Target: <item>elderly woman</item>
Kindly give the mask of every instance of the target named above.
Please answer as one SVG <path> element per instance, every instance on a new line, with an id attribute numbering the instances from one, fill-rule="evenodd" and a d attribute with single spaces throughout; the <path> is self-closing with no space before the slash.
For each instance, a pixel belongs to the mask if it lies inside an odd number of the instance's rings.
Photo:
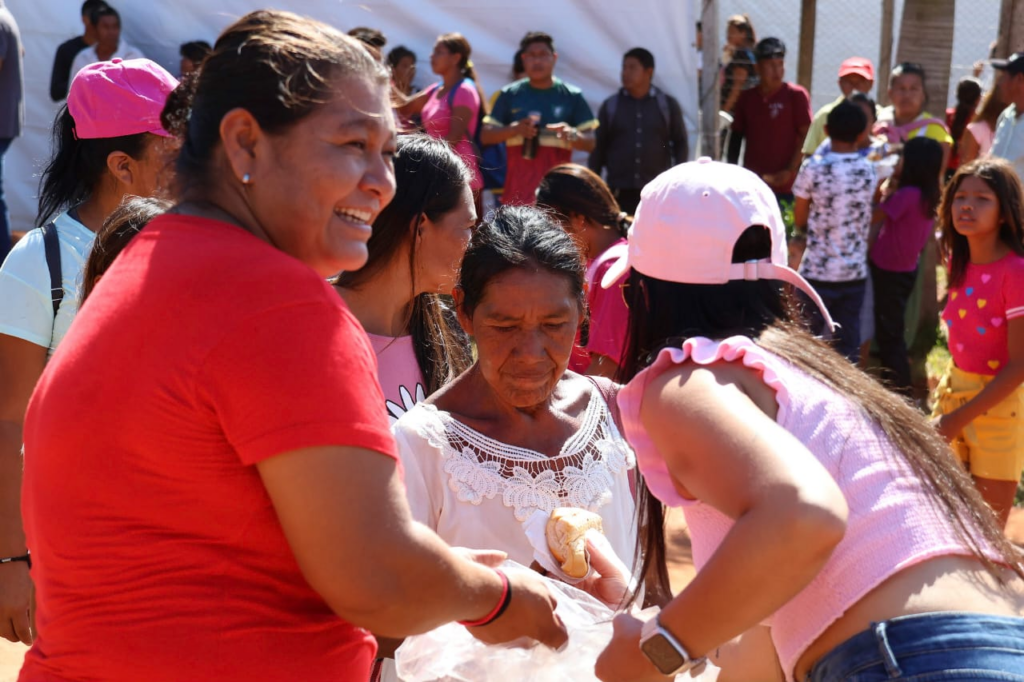
<path id="1" fill-rule="evenodd" d="M 648 512 L 643 499 L 636 503 L 630 489 L 634 458 L 617 427 L 608 401 L 612 383 L 602 379 L 597 381 L 566 370 L 577 330 L 585 322 L 584 262 L 574 240 L 547 214 L 533 207 L 502 207 L 475 232 L 464 258 L 454 295 L 460 324 L 476 340 L 478 359 L 467 371 L 402 417 L 393 427 L 405 473 L 405 484 L 413 515 L 448 542 L 471 548 L 504 550 L 513 561 L 529 565 L 535 553 L 522 524 L 535 512 L 546 514 L 556 507 L 578 507 L 598 513 L 603 519 L 604 532 L 615 555 L 632 564 L 637 540 L 637 506 Z M 639 497 L 647 498 L 642 484 Z"/>
<path id="2" fill-rule="evenodd" d="M 155 219 L 128 246 L 99 283 L 41 379 L 25 421 L 24 519 L 38 594 L 38 638 L 26 658 L 22 679 L 135 681 L 210 680 L 365 680 L 376 648 L 368 629 L 391 637 L 415 634 L 458 619 L 484 642 L 506 641 L 524 636 L 557 646 L 567 638 L 543 581 L 529 576 L 507 576 L 462 557 L 413 520 L 405 499 L 397 453 L 383 410 L 372 348 L 356 319 L 325 280 L 339 271 L 361 268 L 367 258 L 368 226 L 393 196 L 395 135 L 387 72 L 356 42 L 329 26 L 287 13 L 262 11 L 247 15 L 224 31 L 202 69 L 178 166 L 182 192 L 171 212 Z"/>
<path id="3" fill-rule="evenodd" d="M 632 559 L 636 539 L 635 510 L 629 479 L 635 460 L 621 436 L 605 398 L 612 385 L 566 371 L 576 332 L 585 315 L 584 265 L 574 241 L 557 223 L 536 208 L 503 207 L 475 233 L 465 255 L 454 296 L 461 325 L 476 340 L 478 359 L 467 371 L 401 418 L 393 428 L 406 474 L 407 491 L 414 516 L 452 543 L 472 548 L 505 550 L 512 560 L 529 565 L 534 551 L 520 525 L 533 513 L 566 506 L 588 509 L 603 516 L 605 533 L 619 557 Z"/>

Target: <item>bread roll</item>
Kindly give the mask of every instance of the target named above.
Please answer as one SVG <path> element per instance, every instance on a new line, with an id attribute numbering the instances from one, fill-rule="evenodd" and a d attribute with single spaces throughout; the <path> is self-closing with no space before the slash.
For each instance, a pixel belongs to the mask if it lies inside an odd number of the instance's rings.
<path id="1" fill-rule="evenodd" d="M 583 578 L 589 573 L 589 562 L 586 550 L 585 533 L 592 528 L 603 533 L 602 519 L 599 515 L 582 509 L 563 507 L 552 510 L 546 528 L 546 537 L 549 548 L 565 574 L 572 578 Z"/>

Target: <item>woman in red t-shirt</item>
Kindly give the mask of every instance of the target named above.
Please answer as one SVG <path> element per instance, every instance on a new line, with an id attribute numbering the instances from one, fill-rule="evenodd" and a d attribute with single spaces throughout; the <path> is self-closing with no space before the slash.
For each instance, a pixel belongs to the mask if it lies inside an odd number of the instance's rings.
<path id="1" fill-rule="evenodd" d="M 376 648 L 369 631 L 400 638 L 460 619 L 484 642 L 506 641 L 524 636 L 557 646 L 567 639 L 541 579 L 488 569 L 501 554 L 460 555 L 411 519 L 377 381 L 374 355 L 363 330 L 325 278 L 365 263 L 371 222 L 394 195 L 394 124 L 388 99 L 388 73 L 357 43 L 327 25 L 286 13 L 262 11 L 249 14 L 224 31 L 201 71 L 179 163 L 180 204 L 148 224 L 106 273 L 38 384 L 26 416 L 23 511 L 38 595 L 38 638 L 26 658 L 20 680 L 366 680 Z"/>

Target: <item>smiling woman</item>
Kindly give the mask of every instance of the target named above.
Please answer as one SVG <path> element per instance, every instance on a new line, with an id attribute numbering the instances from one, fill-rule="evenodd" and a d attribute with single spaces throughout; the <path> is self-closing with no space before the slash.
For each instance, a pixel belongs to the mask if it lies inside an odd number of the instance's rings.
<path id="1" fill-rule="evenodd" d="M 109 269 L 38 384 L 25 424 L 26 467 L 23 506 L 38 598 L 38 639 L 26 659 L 23 679 L 74 680 L 366 680 L 376 648 L 367 628 L 393 638 L 418 633 L 453 620 L 467 623 L 482 641 L 501 642 L 525 636 L 556 647 L 566 640 L 551 598 L 540 579 L 506 575 L 457 554 L 411 519 L 375 373 L 374 353 L 358 322 L 324 278 L 365 264 L 371 224 L 394 194 L 394 126 L 388 100 L 388 75 L 360 44 L 326 25 L 287 13 L 261 11 L 245 16 L 222 33 L 201 71 L 179 163 L 181 203 L 146 226 Z M 98 632 L 118 634 L 97 648 Z M 94 415 L 117 412 L 118 420 L 98 421 Z"/>
<path id="2" fill-rule="evenodd" d="M 419 134 L 400 137 L 394 163 L 398 191 L 395 200 L 384 209 L 373 223 L 373 235 L 368 243 L 369 260 L 362 269 L 343 272 L 333 283 L 369 336 L 377 357 L 378 377 L 386 398 L 388 415 L 392 423 L 415 404 L 462 372 L 472 362 L 468 340 L 455 323 L 454 315 L 441 297 L 451 293 L 459 264 L 477 219 L 470 187 L 471 174 L 456 152 L 443 141 Z"/>

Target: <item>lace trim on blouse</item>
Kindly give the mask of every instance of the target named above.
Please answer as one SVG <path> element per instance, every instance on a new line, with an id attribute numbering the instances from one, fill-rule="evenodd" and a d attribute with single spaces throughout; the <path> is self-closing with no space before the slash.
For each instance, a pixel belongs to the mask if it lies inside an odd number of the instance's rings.
<path id="1" fill-rule="evenodd" d="M 565 443 L 557 456 L 551 457 L 535 451 L 506 444 L 489 437 L 462 423 L 431 405 L 421 406 L 434 412 L 439 421 L 422 430 L 420 434 L 442 453 L 449 486 L 460 501 L 476 505 L 500 495 L 503 504 L 512 509 L 520 523 L 538 509 L 548 513 L 556 507 L 568 506 L 594 511 L 611 501 L 613 484 L 617 475 L 636 466 L 634 453 L 618 430 L 604 401 L 593 391 L 580 428 Z"/>

